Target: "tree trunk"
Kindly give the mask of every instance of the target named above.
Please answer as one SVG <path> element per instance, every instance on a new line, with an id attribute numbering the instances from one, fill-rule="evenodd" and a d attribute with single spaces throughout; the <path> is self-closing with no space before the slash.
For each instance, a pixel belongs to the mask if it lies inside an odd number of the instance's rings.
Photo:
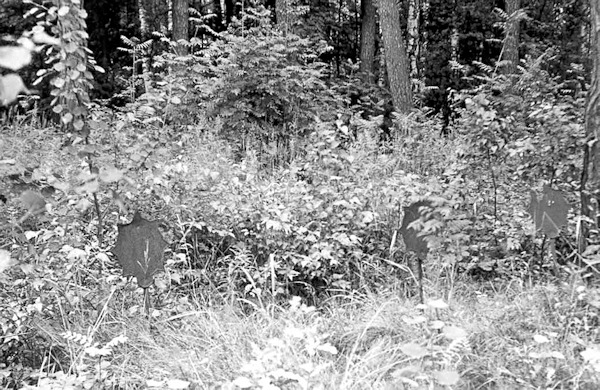
<path id="1" fill-rule="evenodd" d="M 362 17 L 360 47 L 360 71 L 369 82 L 374 81 L 374 69 L 375 47 L 375 43 L 377 30 L 376 21 L 376 8 L 373 0 L 361 0 L 361 11 Z"/>
<path id="2" fill-rule="evenodd" d="M 186 43 L 179 43 L 180 40 L 188 41 L 189 37 L 188 26 L 188 0 L 172 0 L 173 18 L 173 39 L 176 43 L 176 50 L 178 55 L 186 55 L 188 52 Z"/>
<path id="3" fill-rule="evenodd" d="M 588 136 L 596 141 L 592 150 L 591 158 L 592 166 L 592 173 L 591 178 L 594 185 L 600 185 L 600 148 L 596 146 L 598 141 L 600 141 L 600 3 L 595 0 L 591 0 L 591 29 L 590 33 L 593 65 L 591 86 L 587 96 L 586 111 L 586 131 Z M 595 190 L 599 189 L 595 186 Z"/>
<path id="4" fill-rule="evenodd" d="M 219 32 L 223 31 L 223 9 L 221 4 L 221 0 L 213 0 L 212 5 L 212 11 L 215 15 L 215 17 L 212 23 L 212 28 L 213 28 L 215 32 Z"/>
<path id="5" fill-rule="evenodd" d="M 506 8 L 506 13 L 508 16 L 508 20 L 506 21 L 505 36 L 502 59 L 503 60 L 508 62 L 507 66 L 505 67 L 506 73 L 515 73 L 519 62 L 519 46 L 520 22 L 516 12 L 520 9 L 521 0 L 505 0 Z"/>
<path id="6" fill-rule="evenodd" d="M 400 23 L 400 16 L 396 0 L 380 0 L 378 8 L 380 19 L 387 71 L 390 88 L 395 109 L 400 112 L 407 113 L 412 109 L 412 93 L 407 54 L 405 45 L 402 37 L 402 33 Z"/>
<path id="7" fill-rule="evenodd" d="M 235 4 L 236 4 L 235 0 L 226 0 L 224 1 L 225 7 L 225 13 L 226 25 L 230 24 L 235 14 Z"/>
<path id="8" fill-rule="evenodd" d="M 138 5 L 143 6 L 145 13 L 146 11 L 147 18 L 146 22 L 148 26 L 147 29 L 148 33 L 152 33 L 153 31 L 157 31 L 161 32 L 168 28 L 168 20 L 169 4 L 168 0 L 138 0 Z"/>
<path id="9" fill-rule="evenodd" d="M 585 126 L 588 143 L 585 150 L 583 171 L 581 181 L 581 200 L 582 214 L 591 218 L 596 228 L 598 227 L 598 200 L 600 200 L 600 149 L 597 144 L 600 140 L 600 19 L 600 3 L 596 0 L 590 0 L 590 7 L 591 14 L 590 19 L 591 24 L 590 41 L 593 64 L 591 75 L 591 86 L 587 93 L 587 97 L 585 113 Z M 583 239 L 579 244 L 579 249 L 584 250 L 586 245 L 585 240 L 588 230 L 584 229 L 581 235 Z M 588 182 L 590 189 L 585 189 Z"/>
<path id="10" fill-rule="evenodd" d="M 407 24 L 407 45 L 410 68 L 410 75 L 411 79 L 418 79 L 419 36 L 420 0 L 409 0 L 409 4 Z"/>
<path id="11" fill-rule="evenodd" d="M 419 74 L 424 75 L 425 73 L 426 55 L 428 48 L 428 38 L 429 40 L 428 32 L 428 28 L 430 8 L 430 0 L 421 0 L 421 19 L 422 23 L 420 27 L 422 32 L 419 51 L 420 56 L 419 69 Z"/>
<path id="12" fill-rule="evenodd" d="M 140 34 L 142 38 L 141 42 L 145 42 L 150 36 L 150 32 L 148 22 L 148 11 L 147 2 L 143 0 L 138 0 L 138 7 L 140 27 Z M 144 90 L 147 94 L 151 92 L 150 75 L 150 62 L 149 50 L 144 50 L 140 54 L 142 57 L 142 72 L 141 76 L 143 80 L 144 84 Z"/>
<path id="13" fill-rule="evenodd" d="M 459 4 L 458 4 L 457 0 L 453 0 L 452 3 L 453 4 L 452 11 L 450 44 L 451 52 L 450 58 L 451 64 L 451 69 L 454 69 L 454 65 L 458 64 L 459 43 L 458 18 L 458 8 Z"/>

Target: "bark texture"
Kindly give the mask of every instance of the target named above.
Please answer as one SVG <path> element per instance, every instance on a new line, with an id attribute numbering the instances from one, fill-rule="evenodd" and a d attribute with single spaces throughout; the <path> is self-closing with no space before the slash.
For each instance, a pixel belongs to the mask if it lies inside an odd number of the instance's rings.
<path id="1" fill-rule="evenodd" d="M 596 0 L 591 0 L 591 35 L 593 67 L 592 74 L 592 83 L 587 95 L 586 112 L 586 131 L 588 136 L 597 142 L 593 146 L 591 155 L 592 171 L 591 179 L 596 185 L 600 184 L 600 148 L 596 146 L 600 138 L 600 46 L 600 3 Z"/>
<path id="2" fill-rule="evenodd" d="M 362 17 L 361 28 L 360 51 L 360 70 L 370 82 L 374 81 L 374 70 L 375 48 L 375 43 L 377 30 L 376 21 L 376 8 L 373 0 L 361 0 L 361 11 Z"/>
<path id="3" fill-rule="evenodd" d="M 379 13 L 382 35 L 385 52 L 385 57 L 387 73 L 394 106 L 397 111 L 405 113 L 412 109 L 412 96 L 411 83 L 409 75 L 409 67 L 406 49 L 402 36 L 399 11 L 396 0 L 379 0 L 379 5 L 378 9 Z"/>
<path id="4" fill-rule="evenodd" d="M 173 0 L 173 39 L 177 44 L 176 49 L 178 55 L 186 55 L 188 52 L 187 47 L 184 43 L 180 43 L 180 40 L 188 41 L 189 37 L 188 26 L 188 0 Z"/>
<path id="5" fill-rule="evenodd" d="M 148 21 L 149 20 L 148 11 L 148 3 L 143 0 L 138 0 L 138 14 L 140 25 L 140 32 L 143 42 L 150 38 L 150 29 Z M 141 76 L 143 80 L 144 84 L 144 89 L 147 93 L 151 92 L 150 73 L 150 59 L 148 51 L 144 49 L 144 51 L 140 53 L 142 57 L 142 72 Z"/>
<path id="6" fill-rule="evenodd" d="M 591 86 L 587 93 L 586 107 L 585 112 L 585 126 L 588 143 L 587 143 L 584 155 L 583 170 L 581 181 L 581 213 L 589 217 L 593 221 L 596 228 L 599 226 L 598 222 L 599 212 L 598 206 L 600 198 L 600 147 L 597 145 L 600 140 L 600 18 L 600 2 L 596 0 L 590 0 L 590 23 L 591 27 L 590 36 L 590 41 L 593 64 L 591 75 Z M 586 244 L 585 239 L 587 238 L 589 230 L 582 224 L 583 228 L 579 236 L 583 238 L 578 244 L 580 252 L 585 250 Z"/>
<path id="7" fill-rule="evenodd" d="M 412 79 L 417 79 L 418 77 L 419 37 L 420 9 L 421 0 L 409 0 L 407 27 L 407 45 L 410 68 L 410 75 Z"/>
<path id="8" fill-rule="evenodd" d="M 516 12 L 520 9 L 521 4 L 521 0 L 505 0 L 506 7 L 506 11 L 508 18 L 506 25 L 505 38 L 502 59 L 503 60 L 511 62 L 505 68 L 507 73 L 515 73 L 519 62 L 519 46 L 520 26 L 520 22 Z"/>

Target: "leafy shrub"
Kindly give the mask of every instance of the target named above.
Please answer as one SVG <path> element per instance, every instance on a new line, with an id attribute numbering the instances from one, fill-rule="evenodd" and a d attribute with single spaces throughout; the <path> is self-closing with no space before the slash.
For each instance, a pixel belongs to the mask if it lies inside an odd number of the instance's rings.
<path id="1" fill-rule="evenodd" d="M 561 86 L 555 83 L 542 68 L 542 59 L 530 63 L 520 76 L 496 76 L 471 92 L 463 95 L 465 106 L 457 123 L 457 136 L 459 140 L 458 158 L 450 169 L 465 178 L 466 203 L 472 205 L 476 218 L 475 224 L 477 241 L 474 247 L 477 259 L 484 264 L 490 256 L 496 259 L 491 262 L 499 265 L 498 259 L 508 256 L 513 258 L 520 253 L 528 239 L 527 234 L 532 221 L 525 213 L 529 190 L 538 190 L 545 184 L 556 184 L 567 193 L 575 191 L 578 187 L 583 141 L 583 99 L 560 95 Z M 573 194 L 567 197 L 572 202 L 577 200 Z M 488 263 L 484 268 L 491 269 Z"/>
<path id="2" fill-rule="evenodd" d="M 294 154 L 294 142 L 310 133 L 314 118 L 327 112 L 329 107 L 335 107 L 339 104 L 324 81 L 325 64 L 318 61 L 319 54 L 328 48 L 322 43 L 316 43 L 292 34 L 284 35 L 267 27 L 270 23 L 268 10 L 254 14 L 255 26 L 240 31 L 241 35 L 229 33 L 221 35 L 225 42 L 216 42 L 195 57 L 195 69 L 203 75 L 196 87 L 205 94 L 210 112 L 223 118 L 223 135 L 242 151 L 249 149 L 257 151 L 260 157 L 264 154 L 276 163 L 289 160 Z"/>
<path id="3" fill-rule="evenodd" d="M 177 234 L 180 242 L 185 243 L 181 250 L 192 267 L 202 267 L 213 276 L 211 283 L 218 288 L 235 286 L 235 290 L 259 297 L 268 292 L 274 296 L 294 294 L 314 298 L 326 290 L 360 288 L 386 280 L 398 267 L 395 247 L 390 247 L 401 220 L 401 206 L 421 197 L 438 196 L 438 227 L 432 230 L 427 227 L 424 232 L 431 237 L 434 249 L 445 251 L 447 261 L 454 262 L 463 257 L 465 215 L 454 211 L 461 200 L 456 189 L 460 183 L 431 190 L 431 183 L 421 183 L 420 176 L 399 170 L 399 159 L 393 155 L 377 153 L 377 143 L 354 144 L 346 141 L 339 122 L 320 122 L 310 137 L 304 157 L 296 159 L 288 169 L 278 169 L 275 181 L 262 179 L 260 170 L 249 161 L 231 166 L 228 175 L 220 175 L 206 190 L 201 198 L 190 199 L 189 210 L 204 210 L 200 213 L 189 213 L 190 222 L 183 225 Z M 446 201 L 439 197 L 447 194 L 451 197 Z M 452 194 L 446 187 L 453 188 L 456 193 Z M 438 237 L 445 237 L 440 242 L 433 239 Z"/>

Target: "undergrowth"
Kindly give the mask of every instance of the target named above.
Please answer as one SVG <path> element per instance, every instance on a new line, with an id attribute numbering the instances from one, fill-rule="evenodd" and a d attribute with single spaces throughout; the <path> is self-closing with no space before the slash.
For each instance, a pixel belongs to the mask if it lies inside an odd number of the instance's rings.
<path id="1" fill-rule="evenodd" d="M 231 32 L 226 42 L 184 62 L 165 54 L 157 57 L 165 65 L 154 88 L 118 112 L 93 104 L 85 105 L 85 120 L 68 121 L 76 130 L 81 124 L 88 133 L 71 133 L 20 122 L 0 128 L 0 296 L 0 382 L 6 388 L 396 389 L 401 388 L 598 388 L 600 359 L 598 334 L 597 245 L 580 254 L 574 247 L 577 226 L 587 221 L 577 216 L 577 178 L 581 168 L 582 99 L 565 99 L 540 63 L 529 64 L 522 75 L 493 77 L 459 98 L 463 104 L 451 133 L 441 137 L 439 119 L 420 113 L 390 116 L 372 101 L 351 105 L 343 89 L 328 86 L 315 47 L 305 40 L 273 32 L 257 22 L 244 41 Z M 164 255 L 165 270 L 145 292 L 123 276 L 112 251 L 119 225 L 128 223 L 136 211 L 156 223 L 169 245 Z M 562 191 L 572 207 L 565 226 L 554 226 L 552 257 L 527 204 L 530 193 L 551 187 Z M 413 225 L 428 249 L 417 259 L 401 236 L 405 208 L 418 202 L 427 205 Z"/>

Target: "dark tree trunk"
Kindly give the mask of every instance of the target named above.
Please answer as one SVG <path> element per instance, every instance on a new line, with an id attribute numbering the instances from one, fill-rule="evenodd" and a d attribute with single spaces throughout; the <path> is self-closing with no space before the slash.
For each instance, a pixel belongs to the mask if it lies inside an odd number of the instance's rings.
<path id="1" fill-rule="evenodd" d="M 395 109 L 400 112 L 407 113 L 412 109 L 412 96 L 411 83 L 409 75 L 409 67 L 406 49 L 402 36 L 399 11 L 396 0 L 379 0 L 379 13 L 385 54 L 386 66 L 390 88 Z"/>
<path id="2" fill-rule="evenodd" d="M 114 85 L 114 73 L 112 69 L 117 62 L 120 53 L 117 49 L 122 43 L 120 37 L 122 33 L 121 26 L 122 21 L 125 26 L 128 20 L 120 20 L 120 15 L 128 15 L 121 10 L 126 10 L 127 3 L 116 3 L 111 0 L 97 0 L 84 2 L 85 8 L 88 13 L 87 23 L 89 35 L 89 47 L 94 53 L 99 65 L 107 71 L 103 74 L 98 73 L 94 75 L 96 79 L 102 86 L 100 93 L 112 93 Z M 110 96 L 102 96 L 106 98 Z"/>
<path id="3" fill-rule="evenodd" d="M 225 3 L 225 13 L 226 25 L 229 25 L 235 14 L 235 7 L 236 1 L 234 0 L 225 0 L 224 5 Z"/>
<path id="4" fill-rule="evenodd" d="M 178 55 L 186 55 L 188 52 L 187 47 L 185 43 L 179 43 L 180 40 L 188 41 L 189 37 L 188 24 L 188 9 L 189 7 L 188 0 L 173 0 L 172 6 L 173 14 L 173 39 L 177 44 L 176 49 Z"/>
<path id="5" fill-rule="evenodd" d="M 590 40 L 593 64 L 591 75 L 591 86 L 587 93 L 587 97 L 585 113 L 585 128 L 588 141 L 585 152 L 581 188 L 581 194 L 582 214 L 588 216 L 594 223 L 596 229 L 598 226 L 598 200 L 600 200 L 600 149 L 597 144 L 600 139 L 600 22 L 600 3 L 596 0 L 590 0 L 591 15 L 590 18 L 591 23 Z M 584 250 L 586 245 L 585 240 L 588 230 L 585 228 L 581 235 L 583 239 L 579 244 L 579 249 Z M 589 190 L 585 187 L 589 183 Z"/>
<path id="6" fill-rule="evenodd" d="M 216 32 L 220 32 L 223 31 L 223 11 L 221 3 L 221 0 L 213 0 L 211 4 L 210 12 L 214 13 L 216 16 L 212 22 L 211 21 L 211 26 Z"/>
<path id="7" fill-rule="evenodd" d="M 587 135 L 600 142 L 600 3 L 596 0 L 591 0 L 591 29 L 590 33 L 591 37 L 593 67 L 592 72 L 592 81 L 590 89 L 588 92 L 586 108 L 586 127 Z M 593 165 L 591 178 L 597 185 L 600 184 L 600 148 L 594 147 L 591 156 L 591 161 Z"/>
<path id="8" fill-rule="evenodd" d="M 376 8 L 373 0 L 361 0 L 361 11 L 362 17 L 360 47 L 360 70 L 368 81 L 373 82 L 374 80 L 374 69 L 375 45 L 377 29 L 376 22 Z"/>

